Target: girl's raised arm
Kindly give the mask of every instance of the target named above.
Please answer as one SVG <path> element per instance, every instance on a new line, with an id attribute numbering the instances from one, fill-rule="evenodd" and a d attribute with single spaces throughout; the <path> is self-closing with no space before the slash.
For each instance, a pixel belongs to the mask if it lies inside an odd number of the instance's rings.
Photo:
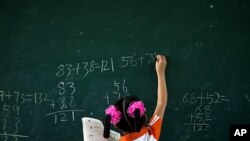
<path id="1" fill-rule="evenodd" d="M 154 114 L 160 116 L 161 119 L 163 119 L 165 111 L 167 104 L 168 97 L 167 88 L 165 77 L 165 73 L 167 62 L 165 56 L 161 55 L 157 55 L 157 60 L 155 65 L 156 67 L 157 78 L 158 82 L 157 93 L 157 103 Z"/>

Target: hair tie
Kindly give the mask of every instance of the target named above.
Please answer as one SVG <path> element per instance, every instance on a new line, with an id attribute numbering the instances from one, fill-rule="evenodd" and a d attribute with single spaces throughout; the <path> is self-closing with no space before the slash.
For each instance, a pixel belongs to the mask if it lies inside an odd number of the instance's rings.
<path id="1" fill-rule="evenodd" d="M 146 110 L 146 107 L 145 109 L 144 105 L 142 101 L 135 101 L 131 102 L 127 110 L 128 115 L 133 118 L 135 117 L 134 112 L 137 108 L 140 112 L 140 117 L 141 117 L 145 114 Z"/>
<path id="2" fill-rule="evenodd" d="M 105 111 L 106 115 L 110 115 L 111 117 L 111 121 L 110 122 L 114 125 L 115 125 L 120 122 L 121 117 L 121 113 L 114 105 L 110 105 Z"/>

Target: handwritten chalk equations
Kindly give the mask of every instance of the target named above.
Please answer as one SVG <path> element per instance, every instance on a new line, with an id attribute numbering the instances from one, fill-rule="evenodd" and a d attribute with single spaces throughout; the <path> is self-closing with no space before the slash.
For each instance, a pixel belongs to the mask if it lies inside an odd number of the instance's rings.
<path id="1" fill-rule="evenodd" d="M 23 124 L 21 118 L 22 116 L 26 115 L 32 111 L 25 111 L 25 110 L 21 108 L 26 105 L 28 105 L 31 107 L 35 107 L 35 105 L 46 105 L 51 106 L 53 110 L 57 104 L 60 108 L 60 111 L 55 111 L 47 114 L 47 116 L 49 116 L 53 115 L 54 117 L 54 123 L 71 121 L 74 122 L 75 120 L 74 115 L 75 117 L 75 113 L 79 112 L 83 112 L 85 110 L 79 110 L 73 109 L 75 105 L 74 104 L 74 100 L 73 93 L 71 93 L 69 105 L 71 109 L 63 110 L 67 108 L 66 105 L 65 97 L 61 96 L 57 100 L 49 98 L 47 93 L 36 92 L 34 93 L 26 93 L 15 91 L 6 91 L 0 90 L 0 101 L 1 111 L 3 111 L 3 113 L 1 113 L 1 132 L 0 137 L 2 137 L 4 141 L 10 141 L 14 139 L 16 141 L 20 138 L 27 138 L 30 136 L 22 132 L 24 127 L 25 126 L 29 126 Z M 65 94 L 61 91 L 59 91 L 59 96 Z M 62 89 L 61 88 L 63 84 L 59 83 L 62 85 L 58 85 L 58 88 Z M 68 83 L 66 84 L 71 84 L 70 87 L 73 88 L 73 83 Z M 71 119 L 68 118 L 71 116 Z M 33 109 L 31 110 L 35 110 L 37 109 Z M 45 115 L 40 115 L 43 116 Z"/>
<path id="2" fill-rule="evenodd" d="M 54 123 L 57 124 L 58 122 L 75 121 L 75 112 L 84 112 L 84 110 L 76 109 L 75 108 L 76 103 L 75 98 L 76 100 L 75 94 L 77 90 L 75 85 L 74 78 L 69 77 L 73 75 L 78 76 L 82 76 L 84 78 L 91 74 L 98 72 L 104 73 L 105 72 L 111 72 L 111 73 L 116 71 L 118 67 L 123 68 L 131 67 L 135 68 L 138 66 L 148 65 L 156 62 L 155 61 L 156 53 L 148 53 L 142 54 L 132 53 L 131 55 L 118 57 L 118 58 L 111 57 L 107 59 L 99 59 L 101 60 L 94 59 L 90 61 L 85 60 L 74 64 L 61 64 L 57 66 L 56 76 L 60 81 L 57 86 L 58 90 L 59 90 L 57 94 L 57 99 L 51 101 L 50 105 L 53 111 L 55 112 L 47 113 L 47 116 L 54 116 Z M 102 98 L 106 99 L 107 104 L 109 104 L 110 99 L 116 95 L 118 100 L 122 95 L 128 94 L 128 90 L 125 84 L 127 80 L 124 78 L 123 82 L 119 82 L 114 79 L 114 89 L 111 93 L 106 91 L 106 96 Z M 66 80 L 65 81 L 64 77 L 71 78 Z M 90 113 L 93 114 L 93 112 Z"/>
<path id="3" fill-rule="evenodd" d="M 108 106 L 110 103 L 111 96 L 116 97 L 118 101 L 121 97 L 121 95 L 129 95 L 128 88 L 126 85 L 126 79 L 124 78 L 122 82 L 114 80 L 113 86 L 114 90 L 110 92 L 106 92 L 106 96 L 102 98 L 106 99 L 106 102 Z"/>
<path id="4" fill-rule="evenodd" d="M 78 62 L 74 64 L 62 64 L 58 65 L 57 70 L 56 76 L 60 78 L 61 77 L 69 77 L 74 74 L 75 75 L 79 75 L 83 74 L 83 76 L 84 78 L 92 73 L 99 71 L 100 72 L 115 72 L 118 67 L 122 68 L 133 67 L 142 66 L 146 64 L 151 64 L 155 62 L 155 59 L 156 53 L 149 53 L 141 54 L 133 53 L 133 54 L 126 56 L 122 56 L 116 59 L 112 57 L 111 57 L 108 59 L 104 59 L 96 60 L 94 59 L 90 61 L 84 61 Z"/>
<path id="5" fill-rule="evenodd" d="M 21 116 L 25 115 L 29 111 L 24 111 L 21 109 L 22 105 L 30 104 L 33 105 L 39 105 L 45 102 L 46 104 L 49 100 L 48 99 L 48 95 L 45 93 L 38 92 L 32 93 L 26 93 L 15 91 L 6 91 L 0 90 L 0 103 L 1 107 L 0 107 L 2 112 L 0 116 L 1 121 L 0 126 L 1 127 L 0 132 L 1 130 L 0 136 L 1 140 L 5 141 L 9 141 L 13 140 L 16 141 L 20 138 L 27 138 L 30 136 L 25 133 L 21 132 L 23 131 L 23 126 L 24 126 L 21 119 Z"/>
<path id="6" fill-rule="evenodd" d="M 197 93 L 193 92 L 189 92 L 184 95 L 182 101 L 185 104 L 189 107 L 194 105 L 195 106 L 186 117 L 187 121 L 183 124 L 186 126 L 190 126 L 193 130 L 193 132 L 208 132 L 212 130 L 213 120 L 215 117 L 215 115 L 213 115 L 213 106 L 217 104 L 223 104 L 230 101 L 229 98 L 221 93 L 217 92 L 203 92 Z"/>
<path id="7" fill-rule="evenodd" d="M 167 55 L 169 59 L 167 74 L 167 80 L 169 91 L 169 100 L 160 140 L 179 141 L 186 141 L 211 140 L 215 141 L 228 140 L 227 136 L 229 124 L 250 124 L 249 106 L 250 102 L 250 73 L 249 20 L 250 14 L 249 10 L 250 4 L 248 0 L 238 1 L 211 1 L 207 0 L 183 1 L 181 5 L 179 1 L 110 1 L 78 0 L 74 1 L 44 0 L 14 1 L 2 0 L 0 10 L 1 28 L 0 53 L 0 72 L 1 76 L 0 83 L 0 90 L 3 94 L 3 101 L 0 96 L 0 141 L 71 141 L 82 141 L 81 118 L 87 116 L 102 119 L 104 115 L 104 111 L 108 104 L 113 104 L 118 98 L 128 94 L 133 94 L 142 98 L 146 105 L 149 116 L 153 113 L 156 104 L 155 97 L 157 86 L 154 61 L 155 52 Z M 217 98 L 216 92 L 220 93 L 221 99 L 225 96 L 229 101 L 215 102 Z M 203 90 L 202 97 L 206 97 L 206 93 L 213 95 L 202 99 L 202 105 L 199 98 Z M 13 92 L 20 92 L 19 96 Z M 187 102 L 183 102 L 184 95 Z M 202 138 L 207 134 L 208 138 Z"/>
<path id="8" fill-rule="evenodd" d="M 40 91 L 34 92 L 26 90 L 22 91 L 16 89 L 12 90 L 0 89 L 0 139 L 2 141 L 13 141 L 34 140 L 41 141 L 36 136 L 42 136 L 45 134 L 39 133 L 41 129 L 33 130 L 26 129 L 31 126 L 25 120 L 32 118 L 30 113 L 38 111 L 37 109 L 41 108 L 45 111 L 40 112 L 35 116 L 41 120 L 46 120 L 43 128 L 52 127 L 48 136 L 52 136 L 66 138 L 75 134 L 81 137 L 81 127 L 75 128 L 80 133 L 75 133 L 67 132 L 67 135 L 61 135 L 68 130 L 73 130 L 69 125 L 74 127 L 78 125 L 82 117 L 87 116 L 93 116 L 101 119 L 100 113 L 103 113 L 106 105 L 112 104 L 125 95 L 134 94 L 130 87 L 134 85 L 139 89 L 147 83 L 134 84 L 127 75 L 123 75 L 125 71 L 130 72 L 145 69 L 154 69 L 155 58 L 156 52 L 146 53 L 141 53 L 133 52 L 126 55 L 102 57 L 98 55 L 98 58 L 87 56 L 91 59 L 62 60 L 66 63 L 55 63 L 50 68 L 51 76 L 48 80 L 56 80 L 52 82 L 49 81 L 45 84 L 51 88 L 44 91 Z M 173 93 L 171 98 L 170 107 L 173 101 L 177 100 L 176 105 L 186 105 L 178 111 L 185 110 L 185 112 L 174 113 L 175 106 L 168 109 L 169 114 L 163 124 L 163 131 L 170 130 L 167 126 L 168 118 L 175 119 L 181 117 L 177 124 L 180 128 L 185 129 L 189 137 L 193 132 L 196 136 L 200 137 L 207 133 L 210 138 L 212 134 L 216 133 L 217 123 L 221 123 L 222 117 L 218 111 L 218 106 L 226 108 L 232 103 L 230 101 L 232 96 L 227 93 L 222 93 L 223 90 L 216 88 L 216 91 L 204 91 L 200 92 L 194 91 L 185 91 L 180 95 Z M 144 78 L 137 74 L 133 74 L 134 79 L 144 80 Z M 149 105 L 149 110 L 153 111 L 153 105 Z M 39 123 L 32 123 L 33 125 L 39 128 Z M 150 85 L 156 81 L 150 78 Z M 156 88 L 149 88 L 149 90 L 155 92 Z M 150 97 L 144 98 L 151 102 Z M 174 126 L 173 132 L 178 131 Z M 182 85 L 181 89 L 187 88 Z M 150 75 L 154 75 L 153 70 Z M 188 78 L 187 82 L 192 82 Z M 176 78 L 176 74 L 172 77 Z M 101 78 L 98 76 L 106 76 Z M 67 63 L 68 62 L 76 62 L 74 63 Z M 92 82 L 92 85 L 87 84 Z M 86 88 L 89 91 L 85 92 Z M 163 138 L 166 135 L 162 134 Z M 245 97 L 248 98 L 246 94 Z"/>
<path id="9" fill-rule="evenodd" d="M 156 53 L 148 53 L 142 54 L 132 53 L 131 55 L 118 57 L 118 58 L 111 57 L 107 59 L 99 59 L 101 60 L 94 59 L 90 61 L 84 60 L 80 62 L 73 64 L 61 64 L 57 66 L 56 76 L 59 80 L 57 87 L 58 88 L 57 99 L 51 101 L 50 105 L 53 110 L 57 110 L 46 115 L 49 116 L 54 116 L 54 123 L 57 124 L 58 122 L 75 121 L 75 112 L 84 112 L 84 110 L 76 109 L 75 105 L 77 104 L 75 100 L 76 99 L 75 94 L 78 88 L 75 85 L 74 78 L 69 77 L 73 75 L 85 78 L 86 77 L 91 74 L 95 74 L 97 72 L 102 72 L 100 73 L 108 72 L 112 73 L 116 71 L 118 67 L 124 68 L 128 67 L 132 67 L 141 66 L 154 63 L 155 59 Z M 120 89 L 122 89 L 123 94 L 127 94 L 128 90 L 125 84 L 126 80 L 124 77 L 123 82 L 118 82 L 114 79 L 114 86 L 115 90 L 111 93 L 117 96 L 117 99 L 119 99 L 122 93 L 121 93 Z M 112 97 L 109 93 L 111 92 L 106 92 L 105 98 L 108 104 Z M 70 78 L 66 80 L 65 81 L 64 77 Z M 93 111 L 91 114 L 95 113 Z M 57 101 L 57 104 L 54 102 Z"/>
<path id="10" fill-rule="evenodd" d="M 70 121 L 74 122 L 75 120 L 75 116 L 76 112 L 84 112 L 84 110 L 78 109 L 77 110 L 75 106 L 76 104 L 75 99 L 75 95 L 76 89 L 74 83 L 75 82 L 61 82 L 63 81 L 59 82 L 57 86 L 58 90 L 58 92 L 55 99 L 51 99 L 51 101 L 49 104 L 53 112 L 47 113 L 47 116 L 53 116 L 54 118 L 54 123 L 56 124 L 59 122 L 66 122 Z"/>
<path id="11" fill-rule="evenodd" d="M 155 59 L 156 53 L 147 53 L 143 54 L 131 53 L 131 55 L 121 56 L 117 58 L 111 57 L 107 59 L 103 59 L 83 60 L 74 64 L 60 64 L 56 67 L 55 78 L 58 82 L 55 86 L 55 90 L 46 90 L 49 92 L 24 92 L 13 90 L 12 91 L 6 90 L 0 90 L 0 107 L 2 112 L 0 116 L 1 120 L 0 125 L 0 139 L 4 141 L 21 140 L 24 138 L 30 138 L 29 132 L 25 132 L 24 128 L 27 128 L 29 125 L 24 124 L 22 117 L 29 114 L 36 110 L 37 107 L 42 106 L 46 109 L 46 113 L 38 116 L 44 117 L 41 119 L 47 118 L 51 119 L 51 124 L 58 125 L 59 123 L 63 124 L 67 122 L 74 122 L 80 119 L 76 119 L 76 116 L 81 117 L 85 114 L 86 109 L 80 109 L 77 105 L 76 99 L 80 99 L 80 96 L 76 93 L 79 92 L 78 88 L 75 84 L 76 79 L 82 78 L 81 83 L 85 83 L 84 81 L 87 76 L 89 77 L 94 76 L 96 72 L 105 73 L 113 73 L 120 70 L 117 68 L 121 68 L 125 69 L 130 67 L 134 69 L 139 66 L 150 65 L 155 63 Z M 99 97 L 101 98 L 104 104 L 109 105 L 111 100 L 116 101 L 122 96 L 129 94 L 129 89 L 127 86 L 127 82 L 126 78 L 121 79 L 123 80 L 117 79 L 112 80 L 109 82 L 112 87 L 112 89 L 103 92 L 103 96 Z M 26 106 L 33 107 L 28 110 L 24 107 Z M 97 111 L 88 111 L 92 115 Z M 103 87 L 100 84 L 95 87 Z"/>
<path id="12" fill-rule="evenodd" d="M 14 91 L 13 92 L 9 91 L 5 91 L 1 90 L 0 93 L 0 102 L 3 113 L 1 115 L 1 127 L 2 134 L 1 132 L 0 137 L 4 137 L 4 141 L 14 140 L 17 141 L 19 137 L 20 138 L 28 138 L 29 136 L 30 135 L 23 134 L 19 134 L 20 131 L 22 131 L 23 127 L 29 125 L 24 125 L 20 117 L 27 114 L 32 111 L 26 111 L 22 109 L 23 106 L 28 105 L 32 107 L 36 105 L 44 105 L 44 104 L 49 106 L 53 109 L 55 109 L 56 105 L 59 107 L 60 111 L 56 111 L 48 113 L 47 112 L 47 116 L 53 116 L 54 120 L 54 124 L 57 124 L 59 122 L 66 122 L 70 121 L 74 122 L 75 120 L 75 113 L 84 112 L 84 110 L 78 110 L 74 109 L 75 103 L 73 94 L 73 91 L 69 97 L 70 100 L 68 105 L 69 105 L 71 109 L 63 110 L 67 108 L 64 93 L 66 92 L 62 91 L 63 83 L 58 83 L 58 87 L 60 90 L 58 94 L 59 95 L 58 99 L 51 99 L 49 98 L 47 93 L 36 92 L 34 93 L 26 93 Z M 70 82 L 65 85 L 70 84 L 70 88 L 73 89 L 73 83 Z M 31 109 L 34 110 L 36 109 Z M 45 115 L 40 115 L 43 116 Z"/>
<path id="13" fill-rule="evenodd" d="M 6 141 L 14 140 L 19 140 L 22 138 L 29 138 L 30 136 L 28 132 L 23 132 L 23 128 L 29 126 L 24 124 L 21 117 L 29 112 L 31 112 L 21 108 L 26 105 L 34 106 L 31 110 L 36 110 L 34 104 L 35 105 L 40 105 L 45 106 L 46 112 L 41 117 L 50 119 L 50 123 L 55 125 L 55 126 L 63 124 L 75 122 L 79 120 L 76 117 L 87 115 L 91 116 L 100 111 L 91 111 L 87 109 L 83 109 L 78 107 L 77 99 L 82 99 L 78 94 L 80 85 L 76 85 L 76 81 L 80 81 L 83 85 L 85 83 L 86 77 L 94 77 L 98 73 L 114 73 L 120 70 L 132 69 L 140 69 L 136 67 L 152 65 L 155 63 L 156 52 L 152 52 L 150 53 L 142 53 L 144 54 L 132 53 L 130 55 L 115 57 L 101 58 L 97 59 L 95 58 L 88 60 L 82 60 L 76 63 L 58 64 L 55 68 L 55 78 L 58 82 L 55 86 L 53 93 L 43 92 L 31 92 L 27 93 L 15 91 L 8 91 L 0 90 L 0 98 L 1 106 L 4 112 L 2 123 L 3 127 L 0 136 Z M 187 93 L 183 98 L 183 103 L 188 104 L 194 104 L 201 103 L 187 116 L 188 120 L 183 125 L 192 127 L 194 132 L 207 131 L 211 130 L 211 114 L 212 112 L 211 105 L 224 99 L 223 95 L 215 93 L 212 96 L 211 94 L 204 96 L 202 93 L 199 97 L 192 93 Z M 112 86 L 112 87 L 103 92 L 95 99 L 101 99 L 102 104 L 109 105 L 122 97 L 122 96 L 130 94 L 129 88 L 127 84 L 133 82 L 128 82 L 127 77 L 117 79 L 115 78 L 105 82 Z M 103 84 L 97 84 L 96 89 L 101 88 Z"/>
<path id="14" fill-rule="evenodd" d="M 0 137 L 2 137 L 4 141 L 13 140 L 17 141 L 20 138 L 28 138 L 29 136 L 25 134 L 22 134 L 23 125 L 22 121 L 20 117 L 28 113 L 23 113 L 23 112 L 22 108 L 21 110 L 22 105 L 28 104 L 39 105 L 45 102 L 46 104 L 49 100 L 48 99 L 48 95 L 45 93 L 38 92 L 32 93 L 26 93 L 15 91 L 6 91 L 0 90 L 0 97 L 1 111 L 3 111 L 1 114 L 1 124 L 0 124 L 2 128 L 0 129 L 2 133 L 0 133 Z"/>
<path id="15" fill-rule="evenodd" d="M 49 101 L 48 96 L 48 94 L 46 93 L 39 92 L 31 93 L 27 93 L 15 91 L 6 91 L 0 90 L 0 101 L 1 103 L 10 102 L 14 102 L 16 104 L 21 105 L 26 104 L 30 103 L 28 104 L 33 104 L 38 105 Z"/>

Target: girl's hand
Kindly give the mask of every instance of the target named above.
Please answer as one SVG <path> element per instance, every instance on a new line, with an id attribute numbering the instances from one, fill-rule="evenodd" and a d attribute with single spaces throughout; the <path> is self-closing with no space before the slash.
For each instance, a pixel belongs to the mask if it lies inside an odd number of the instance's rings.
<path id="1" fill-rule="evenodd" d="M 156 56 L 157 60 L 155 65 L 156 69 L 157 75 L 161 74 L 165 74 L 166 64 L 167 66 L 167 61 L 164 55 L 158 55 Z"/>

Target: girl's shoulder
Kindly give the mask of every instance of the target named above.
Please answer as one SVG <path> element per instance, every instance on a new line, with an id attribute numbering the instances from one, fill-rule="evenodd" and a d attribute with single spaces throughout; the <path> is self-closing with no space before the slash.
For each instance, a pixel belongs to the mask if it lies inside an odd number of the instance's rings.
<path id="1" fill-rule="evenodd" d="M 162 118 L 161 120 L 160 116 L 156 115 L 153 115 L 148 124 L 148 128 L 149 128 L 151 133 L 154 137 L 155 139 L 159 140 L 160 135 L 161 131 L 162 123 Z"/>
<path id="2" fill-rule="evenodd" d="M 148 124 L 148 126 L 152 126 L 157 123 L 159 124 L 160 123 L 161 125 L 162 121 L 163 120 L 159 117 L 161 116 L 155 115 L 153 115 L 149 121 Z"/>

